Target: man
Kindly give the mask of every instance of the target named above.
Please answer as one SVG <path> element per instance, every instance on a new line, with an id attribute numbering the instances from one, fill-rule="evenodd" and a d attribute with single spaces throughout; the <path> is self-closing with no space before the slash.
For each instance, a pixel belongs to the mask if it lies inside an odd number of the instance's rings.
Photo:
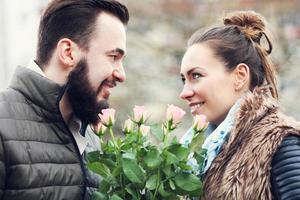
<path id="1" fill-rule="evenodd" d="M 95 124 L 99 122 L 98 113 L 103 109 L 108 107 L 107 101 L 113 88 L 117 83 L 125 81 L 125 74 L 122 62 L 126 52 L 126 37 L 125 28 L 129 19 L 128 9 L 120 3 L 113 0 L 53 0 L 47 7 L 40 21 L 38 40 L 37 58 L 27 67 L 18 67 L 8 89 L 0 94 L 0 199 L 29 200 L 48 199 L 61 200 L 89 199 L 94 189 L 98 187 L 99 177 L 87 170 L 85 156 L 87 151 L 95 150 L 97 143 L 94 136 L 84 133 L 87 124 Z"/>

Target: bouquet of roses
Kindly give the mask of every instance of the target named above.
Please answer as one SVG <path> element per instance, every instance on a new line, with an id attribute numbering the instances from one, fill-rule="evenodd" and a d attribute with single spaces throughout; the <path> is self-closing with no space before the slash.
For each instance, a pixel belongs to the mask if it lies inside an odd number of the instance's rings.
<path id="1" fill-rule="evenodd" d="M 166 116 L 166 120 L 160 125 L 147 126 L 147 121 L 149 115 L 144 106 L 136 106 L 133 111 L 133 116 L 124 122 L 123 131 L 124 137 L 116 139 L 113 131 L 113 127 L 115 122 L 115 109 L 104 109 L 100 115 L 101 123 L 97 129 L 97 134 L 100 140 L 102 150 L 88 153 L 88 165 L 89 169 L 96 173 L 101 175 L 103 179 L 97 192 L 94 193 L 94 199 L 104 200 L 114 200 L 131 199 L 138 200 L 143 199 L 147 200 L 168 199 L 174 200 L 183 197 L 197 197 L 201 196 L 202 190 L 202 183 L 200 179 L 193 170 L 188 161 L 191 157 L 195 158 L 200 165 L 203 161 L 203 151 L 200 150 L 204 139 L 203 133 L 207 126 L 206 118 L 202 115 L 195 117 L 193 128 L 194 134 L 192 139 L 189 145 L 185 146 L 179 143 L 175 137 L 171 137 L 171 132 L 175 130 L 185 113 L 183 110 L 173 105 L 168 105 Z M 159 141 L 159 144 L 153 144 L 149 138 L 149 134 L 153 134 Z M 105 134 L 110 134 L 110 139 L 106 142 L 102 141 Z"/>

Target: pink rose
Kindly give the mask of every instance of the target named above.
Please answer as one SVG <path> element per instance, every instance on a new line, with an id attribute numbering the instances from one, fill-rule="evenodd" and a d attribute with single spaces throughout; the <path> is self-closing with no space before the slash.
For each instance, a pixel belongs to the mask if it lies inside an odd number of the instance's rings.
<path id="1" fill-rule="evenodd" d="M 141 125 L 140 129 L 143 136 L 147 136 L 150 131 L 150 126 Z"/>
<path id="2" fill-rule="evenodd" d="M 193 127 L 196 132 L 202 131 L 203 130 L 207 128 L 208 124 L 207 119 L 205 115 L 201 114 L 202 115 L 196 115 L 194 118 L 194 123 Z"/>
<path id="3" fill-rule="evenodd" d="M 107 127 L 112 126 L 114 124 L 115 120 L 115 110 L 111 108 L 107 109 L 103 109 L 101 112 L 103 113 L 101 114 L 99 114 L 100 120 L 101 118 L 101 123 Z"/>
<path id="4" fill-rule="evenodd" d="M 123 132 L 126 134 L 130 133 L 133 129 L 133 123 L 131 119 L 127 119 L 124 124 Z"/>
<path id="5" fill-rule="evenodd" d="M 175 124 L 175 125 L 181 122 L 182 119 L 186 112 L 184 111 L 180 108 L 171 104 L 172 105 L 168 105 L 167 112 L 166 111 L 166 116 L 168 121 L 172 120 L 173 124 Z"/>
<path id="6" fill-rule="evenodd" d="M 107 128 L 107 127 L 102 124 L 103 123 L 98 123 L 98 124 L 93 126 L 93 128 L 92 128 L 95 133 L 100 136 L 103 136 Z"/>
<path id="7" fill-rule="evenodd" d="M 134 122 L 142 124 L 143 123 L 147 120 L 148 116 L 148 113 L 145 107 L 146 106 L 135 106 L 133 110 L 134 114 L 133 122 L 134 120 Z"/>

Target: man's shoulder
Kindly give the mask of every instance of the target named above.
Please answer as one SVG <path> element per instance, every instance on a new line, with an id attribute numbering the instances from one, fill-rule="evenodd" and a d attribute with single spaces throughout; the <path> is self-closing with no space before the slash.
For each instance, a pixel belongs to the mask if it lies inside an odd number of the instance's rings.
<path id="1" fill-rule="evenodd" d="M 25 98 L 26 99 L 24 95 L 20 92 L 16 90 L 11 88 L 7 88 L 7 89 L 0 91 L 0 104 L 3 103 L 14 103 L 21 102 L 19 103 L 25 102 Z"/>
<path id="2" fill-rule="evenodd" d="M 18 111 L 22 112 L 21 109 L 17 109 L 21 107 L 22 107 L 26 104 L 28 104 L 28 102 L 23 94 L 11 88 L 8 88 L 0 92 L 0 119 L 3 118 L 8 118 L 12 117 L 14 111 L 15 115 Z"/>

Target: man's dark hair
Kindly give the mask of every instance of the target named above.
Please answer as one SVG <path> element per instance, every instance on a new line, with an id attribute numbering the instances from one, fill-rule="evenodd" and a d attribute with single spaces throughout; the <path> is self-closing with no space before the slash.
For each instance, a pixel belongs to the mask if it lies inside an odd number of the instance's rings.
<path id="1" fill-rule="evenodd" d="M 95 25 L 97 17 L 101 12 L 106 12 L 116 17 L 125 25 L 127 25 L 129 18 L 129 14 L 127 8 L 122 4 L 114 0 L 53 0 L 46 8 L 40 22 L 38 38 L 37 57 L 36 61 L 41 67 L 48 64 L 55 48 L 59 40 L 63 38 L 68 38 L 78 44 L 80 48 L 88 50 L 90 41 L 95 29 Z"/>

